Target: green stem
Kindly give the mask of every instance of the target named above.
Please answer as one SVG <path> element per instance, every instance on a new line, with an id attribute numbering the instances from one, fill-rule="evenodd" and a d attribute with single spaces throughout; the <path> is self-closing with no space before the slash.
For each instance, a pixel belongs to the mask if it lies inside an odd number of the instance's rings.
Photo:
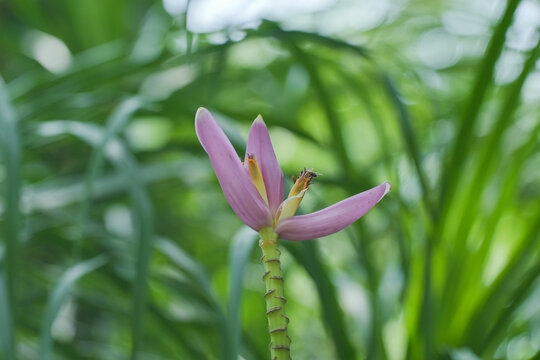
<path id="1" fill-rule="evenodd" d="M 272 228 L 262 228 L 259 233 L 261 238 L 259 244 L 263 253 L 262 261 L 266 273 L 262 276 L 266 286 L 266 292 L 264 296 L 267 310 L 266 314 L 269 326 L 271 358 L 273 360 L 290 360 L 290 346 L 291 340 L 287 333 L 289 318 L 285 315 L 284 306 L 286 302 L 284 295 L 283 276 L 280 264 L 280 251 L 277 247 L 277 242 L 278 236 L 274 233 Z"/>

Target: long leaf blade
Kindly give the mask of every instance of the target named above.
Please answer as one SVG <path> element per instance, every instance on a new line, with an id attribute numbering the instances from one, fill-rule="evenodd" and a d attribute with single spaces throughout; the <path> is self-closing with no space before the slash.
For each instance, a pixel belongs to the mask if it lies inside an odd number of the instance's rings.
<path id="1" fill-rule="evenodd" d="M 312 241 L 300 243 L 284 243 L 285 247 L 305 269 L 314 282 L 321 302 L 321 307 L 322 315 L 328 327 L 330 334 L 335 345 L 336 354 L 339 359 L 356 359 L 356 352 L 347 333 L 342 310 L 338 302 L 335 289 L 320 260 L 316 243 Z"/>
<path id="2" fill-rule="evenodd" d="M 520 0 L 508 0 L 506 7 L 505 12 L 497 25 L 488 45 L 486 53 L 479 67 L 479 71 L 467 102 L 465 108 L 459 127 L 459 131 L 455 140 L 453 148 L 450 155 L 449 162 L 443 177 L 447 183 L 443 183 L 442 192 L 442 206 L 445 206 L 445 200 L 452 195 L 461 169 L 467 157 L 473 136 L 473 131 L 482 105 L 489 87 L 493 81 L 493 75 L 497 59 L 500 57 L 505 41 L 505 35 L 512 22 L 513 17 Z"/>
<path id="3" fill-rule="evenodd" d="M 48 300 L 42 325 L 40 340 L 39 360 L 45 360 L 51 359 L 53 341 L 51 331 L 53 323 L 72 288 L 80 278 L 104 265 L 107 261 L 106 256 L 100 255 L 96 257 L 77 264 L 68 269 L 59 280 Z"/>
<path id="4" fill-rule="evenodd" d="M 6 198 L 5 231 L 5 253 L 0 264 L 0 275 L 3 279 L 1 286 L 4 293 L 0 306 L 2 306 L 0 324 L 0 339 L 6 359 L 15 359 L 15 319 L 16 290 L 19 255 L 19 233 L 20 211 L 19 207 L 21 186 L 21 148 L 17 126 L 17 117 L 10 100 L 5 83 L 0 76 L 0 136 L 7 170 L 4 193 Z"/>
<path id="5" fill-rule="evenodd" d="M 238 355 L 241 339 L 242 327 L 241 329 L 240 313 L 242 290 L 242 285 L 244 277 L 246 264 L 253 249 L 256 243 L 257 233 L 247 227 L 243 227 L 234 236 L 230 250 L 229 261 L 230 277 L 231 275 L 227 319 L 228 317 L 228 332 L 230 335 L 229 360 L 234 360 L 238 359 Z"/>

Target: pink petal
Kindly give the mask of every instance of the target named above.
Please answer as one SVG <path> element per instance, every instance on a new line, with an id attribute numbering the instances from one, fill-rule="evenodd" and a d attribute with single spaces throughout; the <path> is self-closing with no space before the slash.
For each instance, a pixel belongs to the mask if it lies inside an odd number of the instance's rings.
<path id="1" fill-rule="evenodd" d="M 252 124 L 247 143 L 246 154 L 254 154 L 262 173 L 268 198 L 270 208 L 273 215 L 283 200 L 284 192 L 284 183 L 283 174 L 276 157 L 267 128 L 260 114 Z"/>
<path id="2" fill-rule="evenodd" d="M 241 161 L 232 145 L 209 111 L 203 108 L 199 108 L 196 115 L 195 122 L 195 127 L 197 135 L 202 146 L 208 154 L 213 167 L 227 200 L 238 217 L 246 224 L 256 230 L 259 230 L 264 227 L 271 226 L 272 222 L 270 213 L 268 207 L 262 198 L 251 180 L 247 171 L 242 165 Z"/>
<path id="3" fill-rule="evenodd" d="M 281 239 L 297 241 L 312 239 L 329 235 L 339 231 L 356 221 L 366 213 L 386 195 L 390 191 L 391 185 L 386 182 L 371 189 L 341 201 L 333 205 L 319 211 L 310 214 L 297 216 L 285 219 L 277 224 L 275 231 Z"/>

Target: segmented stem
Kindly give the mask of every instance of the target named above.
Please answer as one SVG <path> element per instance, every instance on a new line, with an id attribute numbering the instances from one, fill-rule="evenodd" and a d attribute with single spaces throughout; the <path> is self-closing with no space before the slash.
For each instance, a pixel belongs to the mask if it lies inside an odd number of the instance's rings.
<path id="1" fill-rule="evenodd" d="M 264 296 L 267 310 L 266 313 L 269 327 L 271 360 L 290 360 L 290 346 L 291 340 L 287 332 L 289 318 L 285 315 L 284 306 L 287 300 L 284 296 L 283 285 L 283 276 L 280 264 L 280 252 L 277 246 L 277 234 L 274 233 L 272 228 L 264 228 L 260 230 L 261 238 L 259 244 L 263 253 L 261 260 L 264 266 L 265 272 L 263 277 L 266 287 L 266 292 Z"/>

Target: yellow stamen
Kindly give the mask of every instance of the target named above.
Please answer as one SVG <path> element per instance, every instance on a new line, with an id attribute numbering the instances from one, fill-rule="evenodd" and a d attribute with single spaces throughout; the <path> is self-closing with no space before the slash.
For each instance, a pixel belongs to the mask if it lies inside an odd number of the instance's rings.
<path id="1" fill-rule="evenodd" d="M 290 191 L 288 197 L 292 197 L 297 195 L 301 193 L 303 189 L 308 189 L 312 182 L 312 179 L 316 178 L 320 174 L 313 171 L 313 169 L 303 169 L 300 173 L 297 179 L 293 178 L 294 184 Z"/>
<path id="2" fill-rule="evenodd" d="M 320 174 L 313 171 L 313 169 L 305 169 L 299 173 L 298 178 L 293 177 L 294 184 L 289 193 L 288 197 L 280 206 L 277 211 L 276 221 L 278 221 L 294 216 L 305 193 L 308 189 L 311 184 L 313 179 L 320 175 Z"/>
<path id="3" fill-rule="evenodd" d="M 263 178 L 261 171 L 253 154 L 248 154 L 246 159 L 248 166 L 249 173 L 252 180 L 264 201 L 268 204 L 268 199 L 266 190 Z"/>

